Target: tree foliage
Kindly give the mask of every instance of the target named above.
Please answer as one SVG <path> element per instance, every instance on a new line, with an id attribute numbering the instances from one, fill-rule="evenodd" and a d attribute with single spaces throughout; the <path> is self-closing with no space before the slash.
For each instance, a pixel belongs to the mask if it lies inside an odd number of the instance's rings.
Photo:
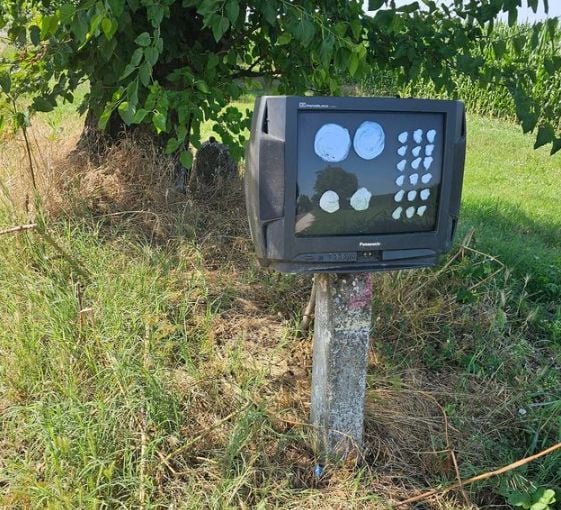
<path id="1" fill-rule="evenodd" d="M 3 28 L 10 43 L 0 59 L 0 89 L 12 105 L 16 127 L 28 123 L 32 112 L 51 110 L 60 98 L 70 101 L 79 82 L 88 81 L 91 89 L 78 109 L 93 112 L 101 129 L 117 114 L 126 125 L 146 124 L 165 139 L 167 153 L 177 153 L 184 167 L 191 167 L 190 146 L 199 147 L 201 124 L 209 119 L 215 121 L 214 129 L 240 157 L 249 114 L 229 105 L 241 95 L 265 90 L 289 94 L 340 94 L 342 85 L 380 68 L 395 71 L 403 82 L 417 76 L 432 81 L 438 89 L 454 90 L 457 75 L 499 88 L 506 88 L 514 99 L 522 129 L 536 133 L 536 146 L 551 144 L 553 153 L 561 148 L 561 50 L 554 37 L 558 20 L 550 20 L 532 28 L 526 37 L 509 40 L 491 38 L 499 14 L 506 11 L 509 23 L 514 25 L 522 0 L 450 0 L 442 4 L 432 0 L 414 1 L 398 8 L 393 0 L 370 0 L 370 13 L 363 11 L 362 0 L 4 0 L 0 6 L 0 33 Z M 523 51 L 507 52 L 507 47 L 521 48 L 530 44 L 533 51 L 530 62 Z M 548 0 L 526 0 L 534 10 Z M 488 58 L 481 57 L 483 50 L 487 51 L 492 40 L 492 48 Z"/>

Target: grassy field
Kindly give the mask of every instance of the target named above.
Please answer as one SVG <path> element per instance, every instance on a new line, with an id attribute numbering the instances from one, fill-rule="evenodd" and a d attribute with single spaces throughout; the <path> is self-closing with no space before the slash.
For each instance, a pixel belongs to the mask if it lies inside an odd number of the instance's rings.
<path id="1" fill-rule="evenodd" d="M 185 197 L 168 188 L 172 167 L 147 144 L 126 141 L 98 166 L 69 153 L 77 137 L 76 117 L 45 118 L 33 131 L 35 160 L 40 173 L 41 202 L 37 202 L 28 189 L 24 155 L 17 140 L 4 139 L 1 156 L 0 229 L 34 220 L 39 227 L 25 233 L 0 235 L 0 508 L 383 508 L 425 489 L 499 467 L 561 441 L 561 248 L 560 157 L 531 149 L 532 142 L 509 123 L 470 117 L 468 162 L 458 246 L 438 269 L 375 276 L 373 340 L 368 381 L 365 463 L 358 465 L 329 466 L 321 480 L 314 477 L 315 456 L 308 421 L 312 338 L 298 339 L 296 328 L 310 289 L 310 278 L 278 275 L 258 268 L 253 258 L 239 181 L 225 182 L 219 189 Z M 427 502 L 422 508 L 490 508 L 525 494 L 536 498 L 540 489 L 561 487 L 561 454 L 554 454 L 526 467 Z"/>

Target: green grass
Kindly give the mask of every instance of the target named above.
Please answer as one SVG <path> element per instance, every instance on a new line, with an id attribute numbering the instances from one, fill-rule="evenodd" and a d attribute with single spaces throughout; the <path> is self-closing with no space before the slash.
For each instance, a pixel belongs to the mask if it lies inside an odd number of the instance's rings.
<path id="1" fill-rule="evenodd" d="M 476 118 L 469 119 L 468 160 L 463 198 L 462 223 L 464 230 L 469 226 L 476 229 L 479 245 L 485 250 L 499 257 L 521 276 L 528 274 L 532 291 L 546 298 L 559 300 L 561 296 L 561 203 L 559 196 L 561 177 L 561 155 L 551 157 L 547 149 L 531 150 L 529 138 L 521 134 L 519 128 L 511 124 L 495 120 Z"/>
<path id="2" fill-rule="evenodd" d="M 476 239 L 466 248 L 454 252 L 439 269 L 375 275 L 373 350 L 368 380 L 365 466 L 331 466 L 321 481 L 312 476 L 316 460 L 308 421 L 311 341 L 297 338 L 295 330 L 310 289 L 310 278 L 279 275 L 257 268 L 248 234 L 240 183 L 230 182 L 217 192 L 191 197 L 176 197 L 157 207 L 141 199 L 117 214 L 95 208 L 106 189 L 90 188 L 92 198 L 67 193 L 75 205 L 64 214 L 39 216 L 40 230 L 0 238 L 0 508 L 170 508 L 383 508 L 422 489 L 456 480 L 447 449 L 456 450 L 461 476 L 467 477 L 511 462 L 561 440 L 561 388 L 560 231 L 561 205 L 558 198 L 561 159 L 531 148 L 532 141 L 511 124 L 472 116 L 469 125 L 469 152 L 458 242 L 473 227 Z M 467 490 L 475 505 L 497 505 L 516 488 L 532 494 L 538 486 L 561 487 L 561 455 L 557 455 Z M 9 208 L 5 190 L 0 188 L 0 229 L 29 219 Z M 434 508 L 467 508 L 460 495 L 454 494 L 432 502 Z M 59 246 L 87 269 L 87 277 L 40 232 L 45 228 Z M 139 160 L 145 166 L 162 164 L 147 151 Z M 154 234 L 157 221 L 166 223 L 165 236 Z"/>

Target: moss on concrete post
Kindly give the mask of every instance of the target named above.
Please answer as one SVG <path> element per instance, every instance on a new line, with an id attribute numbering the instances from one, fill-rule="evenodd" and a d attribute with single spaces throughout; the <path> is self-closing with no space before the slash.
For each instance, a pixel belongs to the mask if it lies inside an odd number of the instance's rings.
<path id="1" fill-rule="evenodd" d="M 317 289 L 316 302 L 313 355 L 311 420 L 317 431 L 318 446 L 323 454 L 341 459 L 353 455 L 359 455 L 362 447 L 364 423 L 364 402 L 368 359 L 369 335 L 371 324 L 371 275 L 367 273 L 355 273 L 353 274 L 319 274 L 315 276 Z"/>

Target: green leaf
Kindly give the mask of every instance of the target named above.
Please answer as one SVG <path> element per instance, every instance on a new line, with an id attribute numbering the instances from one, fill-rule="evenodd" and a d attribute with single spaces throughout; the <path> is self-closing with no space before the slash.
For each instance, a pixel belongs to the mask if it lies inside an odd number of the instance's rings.
<path id="1" fill-rule="evenodd" d="M 182 151 L 179 158 L 180 162 L 184 168 L 189 169 L 192 167 L 193 159 L 193 155 L 188 151 Z"/>
<path id="2" fill-rule="evenodd" d="M 503 39 L 499 39 L 493 42 L 493 48 L 495 55 L 497 59 L 501 59 L 505 53 L 506 49 L 506 41 Z"/>
<path id="3" fill-rule="evenodd" d="M 309 20 L 307 16 L 301 20 L 298 26 L 298 32 L 299 38 L 303 46 L 308 46 L 312 40 L 315 34 L 316 29 L 314 24 Z"/>
<path id="4" fill-rule="evenodd" d="M 362 32 L 362 24 L 360 20 L 358 19 L 353 19 L 350 24 L 353 35 L 354 38 L 358 40 L 359 39 Z"/>
<path id="5" fill-rule="evenodd" d="M 288 44 L 292 41 L 293 37 L 291 33 L 289 32 L 284 32 L 278 37 L 277 41 L 277 45 L 281 46 L 284 45 Z"/>
<path id="6" fill-rule="evenodd" d="M 135 114 L 135 109 L 133 105 L 126 101 L 120 103 L 118 109 L 119 114 L 125 123 L 128 125 L 132 124 Z"/>
<path id="7" fill-rule="evenodd" d="M 175 152 L 179 148 L 180 144 L 179 140 L 175 138 L 170 138 L 167 143 L 164 151 L 166 155 L 167 154 L 171 154 Z"/>
<path id="8" fill-rule="evenodd" d="M 103 112 L 98 121 L 98 125 L 99 129 L 104 130 L 110 118 L 112 113 L 112 109 L 110 108 L 106 108 Z"/>
<path id="9" fill-rule="evenodd" d="M 532 131 L 535 127 L 538 121 L 538 117 L 537 115 L 530 112 L 526 112 L 523 118 L 519 119 L 521 120 L 521 124 L 523 131 L 523 133 L 527 133 Z"/>
<path id="10" fill-rule="evenodd" d="M 534 147 L 536 149 L 553 141 L 555 137 L 554 131 L 551 125 L 539 126 Z"/>
<path id="11" fill-rule="evenodd" d="M 64 24 L 68 24 L 73 18 L 75 14 L 76 10 L 75 6 L 71 4 L 63 4 L 65 5 L 60 6 L 58 10 L 59 15 L 60 19 L 60 22 Z"/>
<path id="12" fill-rule="evenodd" d="M 130 64 L 134 67 L 137 67 L 140 63 L 144 54 L 144 49 L 142 48 L 137 48 L 133 53 Z"/>
<path id="13" fill-rule="evenodd" d="M 54 106 L 53 102 L 41 97 L 38 97 L 33 100 L 32 108 L 37 112 L 49 112 L 53 110 Z"/>
<path id="14" fill-rule="evenodd" d="M 43 16 L 41 19 L 41 38 L 44 39 L 50 35 L 54 34 L 57 30 L 59 19 L 57 15 L 53 15 L 49 16 Z"/>
<path id="15" fill-rule="evenodd" d="M 229 20 L 232 25 L 237 21 L 239 14 L 240 10 L 238 0 L 228 0 L 225 10 L 226 10 L 226 14 Z"/>
<path id="16" fill-rule="evenodd" d="M 517 21 L 518 15 L 518 11 L 517 7 L 513 7 L 509 9 L 508 14 L 508 25 L 511 27 L 515 25 Z"/>
<path id="17" fill-rule="evenodd" d="M 510 505 L 521 508 L 525 510 L 529 510 L 531 504 L 531 500 L 530 496 L 527 492 L 519 491 L 513 491 L 508 494 L 507 500 Z"/>
<path id="18" fill-rule="evenodd" d="M 206 82 L 202 80 L 198 80 L 195 84 L 198 90 L 199 90 L 205 94 L 211 93 L 210 92 L 209 88 Z"/>
<path id="19" fill-rule="evenodd" d="M 556 501 L 556 495 L 554 490 L 550 489 L 546 489 L 542 487 L 538 489 L 532 498 L 533 502 L 532 507 L 531 505 L 530 510 L 549 510 Z"/>
<path id="20" fill-rule="evenodd" d="M 119 80 L 123 80 L 133 72 L 134 72 L 136 68 L 137 67 L 131 64 L 127 64 L 122 74 L 119 79 Z"/>
<path id="21" fill-rule="evenodd" d="M 227 30 L 229 26 L 229 22 L 228 18 L 222 17 L 216 17 L 215 20 L 216 20 L 212 25 L 212 32 L 215 39 L 217 43 L 222 37 Z"/>
<path id="22" fill-rule="evenodd" d="M 262 3 L 262 11 L 266 21 L 271 25 L 275 25 L 277 21 L 277 13 L 276 2 L 270 0 L 266 0 L 268 1 Z"/>
<path id="23" fill-rule="evenodd" d="M 149 85 L 151 80 L 151 76 L 152 68 L 149 63 L 150 62 L 145 61 L 140 67 L 139 72 L 139 76 L 141 83 L 146 87 L 150 86 Z"/>
<path id="24" fill-rule="evenodd" d="M 144 53 L 146 60 L 152 67 L 157 63 L 159 56 L 158 50 L 156 48 L 152 47 L 148 47 L 144 48 Z"/>
<path id="25" fill-rule="evenodd" d="M 133 123 L 138 124 L 142 123 L 144 119 L 148 113 L 148 111 L 144 109 L 138 109 L 135 114 L 134 116 Z"/>
<path id="26" fill-rule="evenodd" d="M 140 46 L 145 47 L 149 45 L 151 41 L 150 34 L 149 36 L 148 32 L 143 32 L 135 39 L 135 43 Z"/>
<path id="27" fill-rule="evenodd" d="M 30 39 L 32 44 L 36 46 L 40 44 L 41 37 L 40 36 L 40 28 L 36 25 L 31 25 L 29 28 Z"/>
<path id="28" fill-rule="evenodd" d="M 359 57 L 357 53 L 353 51 L 351 55 L 351 58 L 349 62 L 349 72 L 351 76 L 355 75 L 360 63 Z"/>
<path id="29" fill-rule="evenodd" d="M 110 6 L 111 11 L 116 18 L 119 18 L 123 13 L 125 4 L 125 0 L 108 0 L 109 8 Z"/>
<path id="30" fill-rule="evenodd" d="M 368 11 L 373 11 L 378 9 L 382 7 L 385 1 L 386 0 L 369 0 L 368 3 Z"/>
<path id="31" fill-rule="evenodd" d="M 114 24 L 112 20 L 106 17 L 102 19 L 101 24 L 102 30 L 106 38 L 109 40 L 112 38 L 115 32 L 117 27 L 116 23 Z"/>
<path id="32" fill-rule="evenodd" d="M 87 35 L 88 29 L 88 22 L 86 13 L 82 11 L 75 16 L 71 26 L 71 30 L 77 40 L 81 42 L 85 40 Z"/>
<path id="33" fill-rule="evenodd" d="M 5 72 L 0 72 L 0 88 L 5 94 L 9 94 L 11 90 L 11 78 L 9 73 Z"/>
<path id="34" fill-rule="evenodd" d="M 155 112 L 152 118 L 152 122 L 158 134 L 163 133 L 161 132 L 166 132 L 167 128 L 166 126 L 167 122 L 166 116 L 159 112 Z"/>

